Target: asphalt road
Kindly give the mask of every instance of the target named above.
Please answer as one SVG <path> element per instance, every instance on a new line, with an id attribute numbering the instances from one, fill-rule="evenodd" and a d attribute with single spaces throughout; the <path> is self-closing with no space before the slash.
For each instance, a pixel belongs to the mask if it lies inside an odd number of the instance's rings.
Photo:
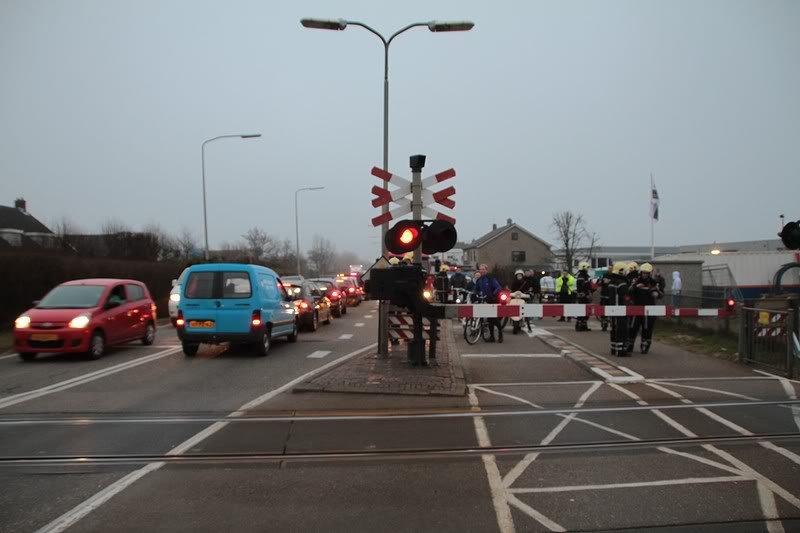
<path id="1" fill-rule="evenodd" d="M 268 358 L 206 346 L 194 360 L 183 357 L 172 329 L 161 329 L 154 347 L 124 346 L 98 361 L 66 356 L 43 357 L 29 364 L 10 356 L 0 360 L 0 531 L 310 531 L 586 531 L 647 528 L 674 531 L 800 531 L 800 439 L 754 436 L 798 433 L 800 414 L 781 402 L 797 396 L 799 384 L 738 365 L 655 344 L 650 354 L 626 359 L 623 366 L 642 378 L 636 383 L 612 383 L 561 354 L 550 341 L 559 337 L 579 349 L 602 355 L 607 339 L 599 332 L 576 334 L 570 325 L 543 319 L 531 334 L 506 335 L 504 344 L 458 342 L 469 387 L 467 398 L 426 398 L 291 392 L 292 384 L 340 360 L 373 348 L 377 314 L 374 303 L 367 302 L 317 332 L 302 334 L 298 343 L 276 342 Z M 38 464 L 30 459 L 91 457 Z M 323 414 L 327 419 L 290 418 L 295 415 Z"/>

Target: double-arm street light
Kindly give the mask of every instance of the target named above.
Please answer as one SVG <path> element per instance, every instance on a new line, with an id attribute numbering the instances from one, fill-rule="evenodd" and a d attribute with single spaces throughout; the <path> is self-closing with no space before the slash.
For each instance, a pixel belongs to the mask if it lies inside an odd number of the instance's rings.
<path id="1" fill-rule="evenodd" d="M 202 176 L 203 209 L 204 227 L 204 252 L 205 260 L 209 261 L 209 246 L 208 235 L 207 212 L 206 189 L 205 155 L 205 148 L 208 143 L 225 138 L 240 138 L 244 139 L 261 137 L 261 134 L 232 134 L 230 135 L 223 135 L 208 139 L 202 143 L 201 148 Z"/>
<path id="2" fill-rule="evenodd" d="M 295 191 L 295 214 L 296 236 L 296 253 L 297 275 L 301 275 L 300 245 L 299 232 L 298 200 L 298 196 L 299 192 L 304 191 L 308 191 L 321 190 L 325 188 L 321 186 L 316 187 L 310 187 L 300 188 Z"/>
<path id="3" fill-rule="evenodd" d="M 371 27 L 361 22 L 338 19 L 333 20 L 329 19 L 303 18 L 300 23 L 307 28 L 343 31 L 349 26 L 360 26 L 379 38 L 384 46 L 384 93 L 383 148 L 383 169 L 389 170 L 388 154 L 389 116 L 389 46 L 396 37 L 410 29 L 417 27 L 427 27 L 432 32 L 468 31 L 473 28 L 474 23 L 469 21 L 432 21 L 411 23 L 392 34 L 388 39 Z M 385 306 L 381 305 L 379 309 L 379 353 L 384 356 L 388 355 L 387 341 L 388 337 L 388 314 Z M 388 230 L 388 221 L 381 225 L 381 257 L 386 254 L 385 236 Z M 382 207 L 382 214 L 388 213 L 389 205 L 385 203 Z M 388 190 L 388 182 L 384 182 L 384 190 Z"/>

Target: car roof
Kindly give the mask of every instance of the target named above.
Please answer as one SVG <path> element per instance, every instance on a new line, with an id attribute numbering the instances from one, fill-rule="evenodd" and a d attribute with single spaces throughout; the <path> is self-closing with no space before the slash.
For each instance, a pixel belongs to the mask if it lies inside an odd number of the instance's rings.
<path id="1" fill-rule="evenodd" d="M 91 285 L 108 286 L 120 283 L 133 283 L 143 285 L 145 284 L 141 281 L 129 279 L 101 278 L 89 278 L 87 279 L 73 280 L 62 283 L 61 285 Z"/>
<path id="2" fill-rule="evenodd" d="M 189 267 L 191 272 L 206 272 L 229 271 L 238 271 L 261 272 L 267 273 L 273 276 L 278 277 L 276 273 L 270 268 L 259 265 L 236 263 L 204 263 L 202 264 L 193 265 Z"/>

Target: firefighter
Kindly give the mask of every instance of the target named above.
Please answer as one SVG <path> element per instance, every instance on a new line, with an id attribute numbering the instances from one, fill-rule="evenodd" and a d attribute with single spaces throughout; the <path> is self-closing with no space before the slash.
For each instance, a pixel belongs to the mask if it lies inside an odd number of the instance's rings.
<path id="1" fill-rule="evenodd" d="M 598 284 L 600 288 L 600 305 L 605 306 L 609 305 L 610 296 L 609 283 L 611 273 L 613 269 L 609 268 L 604 274 L 603 277 L 598 280 Z M 604 312 L 600 319 L 602 331 L 607 331 L 609 324 L 609 319 Z"/>
<path id="2" fill-rule="evenodd" d="M 436 275 L 434 281 L 434 286 L 437 298 L 440 303 L 448 303 L 448 296 L 450 289 L 450 281 L 448 276 L 449 266 L 442 264 L 439 269 L 439 271 Z"/>
<path id="3" fill-rule="evenodd" d="M 558 298 L 559 303 L 564 304 L 568 304 L 573 302 L 576 289 L 576 281 L 568 269 L 564 269 L 561 276 L 556 280 L 555 288 L 555 292 Z M 565 317 L 563 316 L 558 320 L 561 322 L 565 321 Z M 571 321 L 571 316 L 569 320 Z"/>
<path id="4" fill-rule="evenodd" d="M 581 262 L 579 265 L 579 270 L 576 279 L 576 287 L 577 303 L 588 304 L 592 301 L 591 297 L 592 289 L 591 279 L 588 272 L 590 265 L 588 262 Z M 588 325 L 588 317 L 585 315 L 577 318 L 575 328 L 576 331 L 591 331 Z"/>
<path id="5" fill-rule="evenodd" d="M 616 262 L 613 266 L 608 278 L 607 286 L 608 294 L 608 305 L 613 306 L 622 306 L 626 304 L 626 300 L 628 293 L 628 283 L 625 273 L 627 265 L 623 262 Z M 627 340 L 628 328 L 628 316 L 611 316 L 610 345 L 612 355 L 622 356 L 631 355 L 627 352 L 628 344 Z"/>
<path id="6" fill-rule="evenodd" d="M 643 306 L 655 305 L 656 301 L 664 296 L 657 279 L 653 275 L 653 267 L 648 263 L 644 263 L 639 270 L 639 276 L 635 279 L 631 289 L 632 305 Z M 628 351 L 632 351 L 639 331 L 641 328 L 641 336 L 640 353 L 647 354 L 650 348 L 653 330 L 655 323 L 656 317 L 650 316 L 635 316 L 633 322 L 632 327 L 629 333 L 628 340 Z"/>

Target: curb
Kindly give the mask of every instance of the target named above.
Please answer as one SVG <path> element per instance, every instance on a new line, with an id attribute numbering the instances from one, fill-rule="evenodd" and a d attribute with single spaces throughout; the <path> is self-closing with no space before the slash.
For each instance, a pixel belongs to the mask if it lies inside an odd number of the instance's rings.
<path id="1" fill-rule="evenodd" d="M 585 370 L 602 378 L 605 382 L 620 384 L 640 383 L 646 381 L 643 376 L 600 355 L 590 351 L 559 335 L 552 334 L 552 338 L 540 337 L 540 340 L 552 348 L 558 350 L 560 354 Z"/>

